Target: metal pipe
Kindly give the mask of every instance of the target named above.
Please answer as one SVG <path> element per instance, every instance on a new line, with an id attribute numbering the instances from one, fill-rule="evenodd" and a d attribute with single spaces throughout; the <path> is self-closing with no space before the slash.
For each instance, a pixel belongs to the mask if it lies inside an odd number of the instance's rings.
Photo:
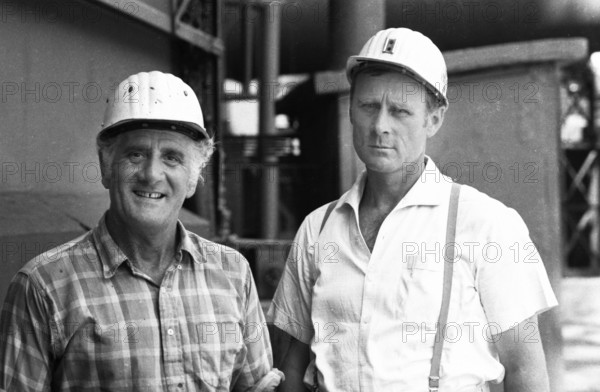
<path id="1" fill-rule="evenodd" d="M 385 0 L 330 0 L 330 33 L 331 40 L 329 45 L 331 49 L 329 63 L 330 69 L 344 69 L 348 56 L 356 54 L 368 39 L 378 31 L 385 27 Z"/>
<path id="2" fill-rule="evenodd" d="M 268 136 L 276 134 L 275 121 L 275 104 L 277 80 L 279 68 L 281 18 L 280 2 L 274 1 L 262 6 L 263 46 L 261 66 L 262 70 L 260 92 L 259 133 L 260 151 L 262 171 L 260 176 L 261 186 L 261 213 L 262 217 L 261 228 L 261 237 L 268 239 L 276 238 L 278 234 L 279 180 L 278 158 L 270 154 L 265 145 Z"/>
<path id="3" fill-rule="evenodd" d="M 215 225 L 217 238 L 226 238 L 230 235 L 231 213 L 227 205 L 226 191 L 225 186 L 225 150 L 220 142 L 213 162 L 217 162 L 216 169 L 216 192 L 217 198 L 216 207 L 218 220 Z M 215 117 L 216 121 L 214 122 L 215 132 L 215 136 L 218 140 L 222 140 L 224 134 L 223 121 L 223 105 L 224 103 L 222 86 L 224 85 L 225 71 L 225 61 L 224 56 L 216 56 L 216 67 L 215 71 L 216 85 L 214 97 Z M 221 1 L 215 0 L 215 33 L 216 37 L 223 38 L 223 5 Z"/>
<path id="4" fill-rule="evenodd" d="M 253 20 L 252 18 L 253 6 L 250 2 L 245 2 L 240 4 L 242 7 L 242 26 L 241 31 L 242 37 L 241 41 L 243 46 L 243 59 L 244 63 L 243 70 L 243 90 L 244 94 L 248 94 L 251 80 L 252 79 L 253 63 Z"/>

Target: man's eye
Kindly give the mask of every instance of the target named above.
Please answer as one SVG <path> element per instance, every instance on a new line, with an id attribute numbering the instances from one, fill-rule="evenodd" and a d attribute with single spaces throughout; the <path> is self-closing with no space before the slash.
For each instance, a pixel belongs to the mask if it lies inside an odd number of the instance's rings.
<path id="1" fill-rule="evenodd" d="M 408 110 L 400 108 L 392 108 L 391 110 L 390 108 L 390 113 L 395 116 L 406 116 L 410 114 L 410 113 Z"/>
<path id="2" fill-rule="evenodd" d="M 168 163 L 174 164 L 181 163 L 181 161 L 182 161 L 180 157 L 173 155 L 169 155 L 165 158 Z"/>
<path id="3" fill-rule="evenodd" d="M 128 155 L 129 159 L 134 162 L 138 162 L 142 160 L 143 158 L 143 154 L 139 152 L 130 152 Z"/>
<path id="4" fill-rule="evenodd" d="M 367 110 L 376 110 L 379 108 L 379 104 L 375 103 L 365 103 L 361 104 L 361 107 Z"/>

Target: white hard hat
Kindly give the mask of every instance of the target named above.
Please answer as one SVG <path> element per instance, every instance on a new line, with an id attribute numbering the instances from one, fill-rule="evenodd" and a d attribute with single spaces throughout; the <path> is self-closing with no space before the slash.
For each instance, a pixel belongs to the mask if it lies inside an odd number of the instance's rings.
<path id="1" fill-rule="evenodd" d="M 438 48 L 429 38 L 418 32 L 405 28 L 392 28 L 380 31 L 368 40 L 357 56 L 350 56 L 347 62 L 346 69 L 347 78 L 351 82 L 354 75 L 361 65 L 370 62 L 382 63 L 398 68 L 416 80 L 424 84 L 431 92 L 448 105 L 446 94 L 448 81 L 446 65 L 442 53 Z"/>
<path id="2" fill-rule="evenodd" d="M 149 73 L 143 72 L 132 75 L 120 83 L 115 94 L 107 99 L 107 106 L 101 131 L 97 138 L 106 138 L 121 132 L 146 128 L 177 131 L 184 134 L 195 140 L 209 137 L 205 129 L 202 111 L 196 95 L 190 86 L 174 75 L 154 71 Z"/>

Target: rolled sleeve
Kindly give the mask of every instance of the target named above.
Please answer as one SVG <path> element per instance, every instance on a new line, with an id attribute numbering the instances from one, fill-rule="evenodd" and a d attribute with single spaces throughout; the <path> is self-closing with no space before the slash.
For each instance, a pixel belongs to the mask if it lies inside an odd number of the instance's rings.
<path id="1" fill-rule="evenodd" d="M 266 323 L 260 304 L 255 284 L 249 272 L 246 277 L 246 286 L 247 300 L 245 320 L 245 326 L 243 334 L 243 338 L 246 351 L 246 355 L 243 363 L 239 371 L 239 375 L 235 383 L 234 391 L 245 391 L 250 390 L 266 376 L 271 371 L 273 361 L 269 334 Z"/>
<path id="2" fill-rule="evenodd" d="M 476 277 L 476 284 L 486 316 L 489 322 L 497 325 L 501 331 L 506 331 L 532 316 L 539 314 L 557 305 L 558 303 L 550 284 L 545 268 L 538 251 L 531 239 L 527 228 L 523 220 L 514 209 L 506 209 L 502 215 L 497 217 L 491 223 L 486 241 L 478 265 Z"/>
<path id="3" fill-rule="evenodd" d="M 318 234 L 315 229 L 315 225 L 323 219 L 325 208 L 320 208 L 304 220 L 297 233 L 287 259 L 284 271 L 267 315 L 269 321 L 282 330 L 305 344 L 309 344 L 314 335 L 314 329 L 311 322 L 312 294 L 315 278 L 314 249 L 315 240 Z"/>
<path id="4" fill-rule="evenodd" d="M 52 366 L 52 347 L 49 308 L 46 297 L 34 284 L 31 278 L 26 274 L 18 273 L 13 279 L 9 287 L 0 317 L 0 389 L 19 391 L 49 391 L 51 381 L 50 373 Z"/>

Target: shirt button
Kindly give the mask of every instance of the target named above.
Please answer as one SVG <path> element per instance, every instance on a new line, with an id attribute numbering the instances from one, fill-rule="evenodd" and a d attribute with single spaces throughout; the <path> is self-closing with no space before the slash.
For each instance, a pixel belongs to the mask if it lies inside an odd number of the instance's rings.
<path id="1" fill-rule="evenodd" d="M 177 265 L 177 269 L 181 270 L 182 268 L 182 266 L 181 265 Z"/>
<path id="2" fill-rule="evenodd" d="M 171 336 L 174 335 L 174 330 L 171 328 L 170 327 L 167 331 L 167 334 Z"/>

